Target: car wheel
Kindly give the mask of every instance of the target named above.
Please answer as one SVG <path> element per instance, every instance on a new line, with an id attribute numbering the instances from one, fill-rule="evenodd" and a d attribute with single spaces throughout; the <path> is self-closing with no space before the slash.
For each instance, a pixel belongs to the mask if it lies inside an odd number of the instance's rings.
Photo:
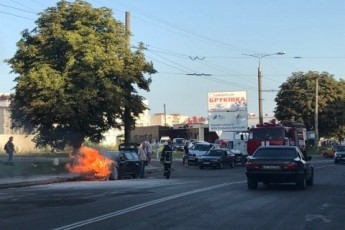
<path id="1" fill-rule="evenodd" d="M 333 163 L 338 164 L 338 161 L 336 160 L 333 161 L 335 162 Z"/>
<path id="2" fill-rule="evenodd" d="M 204 166 L 202 165 L 199 166 L 200 169 L 204 169 Z"/>
<path id="3" fill-rule="evenodd" d="M 262 183 L 266 186 L 269 186 L 270 184 L 270 182 L 264 182 Z"/>
<path id="4" fill-rule="evenodd" d="M 302 178 L 298 179 L 297 183 L 296 181 L 296 185 L 299 189 L 303 190 L 306 189 L 306 178 L 304 175 Z"/>
<path id="5" fill-rule="evenodd" d="M 257 189 L 258 185 L 258 182 L 256 180 L 248 178 L 247 181 L 248 188 L 249 190 L 253 190 Z"/>
<path id="6" fill-rule="evenodd" d="M 109 176 L 109 180 L 118 180 L 119 179 L 118 170 L 115 166 L 114 168 Z"/>

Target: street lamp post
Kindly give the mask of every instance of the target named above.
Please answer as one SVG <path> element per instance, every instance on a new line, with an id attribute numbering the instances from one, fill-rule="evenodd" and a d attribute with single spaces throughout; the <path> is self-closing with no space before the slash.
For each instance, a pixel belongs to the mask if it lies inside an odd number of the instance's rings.
<path id="1" fill-rule="evenodd" d="M 244 54 L 242 55 L 254 57 L 258 59 L 258 96 L 259 114 L 259 123 L 260 125 L 263 124 L 263 117 L 262 100 L 262 81 L 261 64 L 261 59 L 268 56 L 279 55 L 283 55 L 287 53 L 285 52 L 275 52 L 277 53 L 265 54 Z"/>

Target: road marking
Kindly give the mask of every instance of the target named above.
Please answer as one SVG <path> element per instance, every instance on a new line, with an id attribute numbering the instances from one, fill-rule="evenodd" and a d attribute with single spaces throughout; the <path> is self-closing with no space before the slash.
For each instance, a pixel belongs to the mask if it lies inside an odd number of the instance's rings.
<path id="1" fill-rule="evenodd" d="M 97 222 L 117 216 L 130 212 L 134 211 L 150 206 L 161 203 L 178 198 L 189 195 L 193 194 L 207 191 L 227 186 L 235 184 L 239 184 L 247 181 L 239 181 L 237 182 L 225 183 L 209 187 L 194 190 L 162 198 L 137 205 L 110 213 L 89 219 L 81 221 L 54 229 L 55 230 L 68 230 L 77 228 L 90 224 Z"/>

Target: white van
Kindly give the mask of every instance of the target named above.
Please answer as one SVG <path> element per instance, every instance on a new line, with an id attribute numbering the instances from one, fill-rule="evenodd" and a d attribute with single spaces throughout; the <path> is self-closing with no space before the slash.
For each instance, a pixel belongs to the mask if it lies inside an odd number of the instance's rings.
<path id="1" fill-rule="evenodd" d="M 168 136 L 162 136 L 160 139 L 160 145 L 163 145 L 165 141 L 166 142 L 171 141 L 171 138 Z"/>

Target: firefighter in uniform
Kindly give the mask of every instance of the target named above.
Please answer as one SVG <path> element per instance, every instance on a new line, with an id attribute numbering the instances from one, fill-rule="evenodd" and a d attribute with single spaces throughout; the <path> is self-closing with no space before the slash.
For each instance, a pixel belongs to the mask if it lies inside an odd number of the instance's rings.
<path id="1" fill-rule="evenodd" d="M 160 161 L 163 164 L 164 168 L 164 175 L 168 180 L 170 177 L 171 171 L 172 157 L 172 153 L 173 151 L 171 147 L 168 142 L 165 142 L 164 145 L 164 147 L 161 154 Z"/>

